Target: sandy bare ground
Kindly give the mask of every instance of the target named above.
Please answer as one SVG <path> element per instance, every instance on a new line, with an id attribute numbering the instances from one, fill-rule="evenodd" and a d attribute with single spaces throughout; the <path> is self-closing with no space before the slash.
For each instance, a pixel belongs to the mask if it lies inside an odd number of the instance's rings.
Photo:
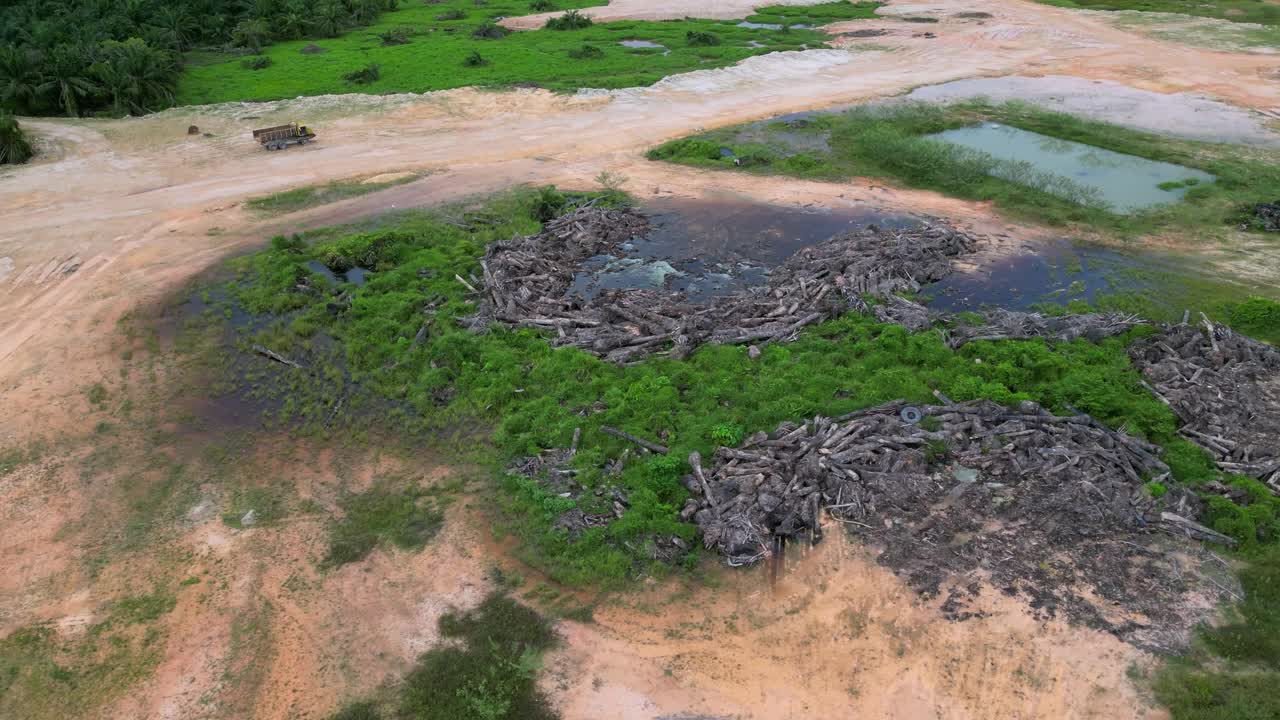
<path id="1" fill-rule="evenodd" d="M 1016 0 L 941 1 L 889 6 L 879 19 L 842 24 L 832 30 L 890 27 L 877 46 L 769 55 L 730 68 L 670 78 L 650 88 L 562 97 L 539 91 L 495 93 L 460 90 L 420 96 L 349 96 L 175 110 L 146 118 L 115 121 L 27 121 L 44 153 L 32 165 L 0 172 L 0 448 L 34 436 L 89 433 L 83 389 L 121 370 L 117 322 L 138 306 L 154 306 L 219 259 L 262 243 L 271 233 L 340 222 L 393 208 L 436 203 L 522 183 L 588 184 L 602 169 L 622 173 L 639 197 L 723 193 L 763 201 L 829 207 L 860 205 L 946 216 L 1000 241 L 1031 238 L 1041 231 L 1004 223 L 982 205 L 865 183 L 825 184 L 703 172 L 645 162 L 645 148 L 698 129 L 901 93 L 920 86 L 964 78 L 1043 74 L 1114 81 L 1157 93 L 1194 92 L 1260 112 L 1280 107 L 1280 57 L 1213 52 L 1126 33 L 1096 17 Z M 568 646 L 554 659 L 556 691 L 568 718 L 647 718 L 684 712 L 776 718 L 823 712 L 884 718 L 1143 717 L 1148 711 L 1122 677 L 1135 652 L 1096 634 L 1039 623 L 1015 607 L 993 604 L 988 619 L 948 625 L 857 551 L 825 551 L 800 566 L 779 594 L 763 598 L 749 576 L 727 577 L 724 591 L 667 600 L 671 611 L 656 616 L 637 607 L 605 607 L 596 626 L 564 626 Z M 435 618 L 448 604 L 473 602 L 483 594 L 487 564 L 506 561 L 470 515 L 452 516 L 441 540 L 419 555 L 380 556 L 321 578 L 314 566 L 322 523 L 302 520 L 279 529 L 234 533 L 197 511 L 179 541 L 193 559 L 180 573 L 209 573 L 224 581 L 210 598 L 185 590 L 167 624 L 166 654 L 154 676 L 105 717 L 320 717 L 337 703 L 402 672 L 431 640 Z M 24 468 L 0 480 L 0 561 L 0 633 L 42 619 L 74 633 L 128 586 L 126 568 L 110 568 L 95 580 L 80 569 L 95 513 L 111 517 L 110 478 L 86 484 L 71 466 Z M 428 171 L 424 180 L 285 218 L 259 219 L 239 206 L 247 198 L 326 180 Z M 248 139 L 249 128 L 300 118 L 322 129 L 318 145 L 267 155 Z M 615 17 L 660 13 L 734 16 L 748 3 L 636 2 L 610 5 Z M 1215 248 L 1207 257 L 1265 280 L 1280 277 L 1274 247 Z M 273 629 L 254 650 L 232 648 L 232 619 L 267 606 Z M 685 624 L 693 614 L 740 630 L 710 638 Z M 281 475 L 303 490 L 340 481 L 289 470 Z M 934 15 L 943 21 L 925 27 L 895 20 L 900 15 Z M 951 17 L 976 10 L 994 15 L 981 22 Z M 58 447 L 67 462 L 84 448 Z M 189 123 L 214 135 L 187 137 Z"/>

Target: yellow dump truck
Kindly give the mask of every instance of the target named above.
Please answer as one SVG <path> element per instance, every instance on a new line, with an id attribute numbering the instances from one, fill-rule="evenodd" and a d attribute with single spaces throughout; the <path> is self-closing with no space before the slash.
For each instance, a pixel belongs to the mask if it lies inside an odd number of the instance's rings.
<path id="1" fill-rule="evenodd" d="M 268 150 L 279 150 L 295 144 L 305 145 L 317 136 L 307 125 L 295 122 L 287 124 L 253 131 L 253 137 L 258 140 L 260 144 Z"/>

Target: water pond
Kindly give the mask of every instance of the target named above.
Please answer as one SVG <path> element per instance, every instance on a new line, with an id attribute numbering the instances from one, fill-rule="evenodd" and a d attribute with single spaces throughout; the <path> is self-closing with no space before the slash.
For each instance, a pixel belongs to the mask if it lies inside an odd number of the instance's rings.
<path id="1" fill-rule="evenodd" d="M 625 245 L 626 257 L 598 256 L 582 263 L 568 294 L 589 298 L 606 289 L 662 289 L 685 293 L 690 300 L 699 301 L 766 283 L 770 269 L 780 264 L 797 251 L 843 232 L 872 224 L 884 227 L 909 227 L 919 222 L 913 218 L 861 209 L 831 211 L 777 206 L 736 200 L 658 200 L 647 203 L 643 209 L 654 226 L 645 236 L 635 238 Z"/>
<path id="2" fill-rule="evenodd" d="M 1116 212 L 1124 214 L 1178 201 L 1195 185 L 1214 182 L 1215 176 L 1199 170 L 1124 154 L 1081 143 L 1059 139 L 996 123 L 984 123 L 976 126 L 950 130 L 930 136 L 957 145 L 985 152 L 1000 160 L 1029 164 L 1034 170 L 1066 178 L 1094 192 Z M 997 170 L 995 174 L 1005 176 L 1005 171 Z"/>

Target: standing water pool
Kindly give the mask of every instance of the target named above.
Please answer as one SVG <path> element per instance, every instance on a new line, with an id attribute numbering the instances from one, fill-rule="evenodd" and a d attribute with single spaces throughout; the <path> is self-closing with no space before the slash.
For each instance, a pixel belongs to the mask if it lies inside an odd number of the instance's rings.
<path id="1" fill-rule="evenodd" d="M 1124 214 L 1181 200 L 1188 190 L 1196 185 L 1213 182 L 1216 177 L 1200 170 L 1120 153 L 1077 142 L 1064 140 L 996 123 L 985 123 L 975 126 L 950 130 L 930 136 L 952 144 L 984 152 L 1000 160 L 1028 164 L 1035 170 L 1066 178 L 1097 193 L 1113 212 Z M 992 174 L 1012 180 L 1017 178 L 998 167 Z"/>

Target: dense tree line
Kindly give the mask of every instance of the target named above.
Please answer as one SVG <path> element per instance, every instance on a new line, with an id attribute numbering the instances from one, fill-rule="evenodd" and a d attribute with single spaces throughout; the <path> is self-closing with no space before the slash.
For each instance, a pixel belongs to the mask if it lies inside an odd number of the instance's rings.
<path id="1" fill-rule="evenodd" d="M 333 37 L 352 27 L 373 23 L 382 11 L 395 8 L 399 0 L 89 0 L 7 0 L 0 3 L 0 109 L 27 115 L 64 114 L 74 116 L 95 112 L 142 114 L 171 105 L 184 51 L 199 48 L 242 48 L 255 52 L 274 41 L 314 37 Z"/>

